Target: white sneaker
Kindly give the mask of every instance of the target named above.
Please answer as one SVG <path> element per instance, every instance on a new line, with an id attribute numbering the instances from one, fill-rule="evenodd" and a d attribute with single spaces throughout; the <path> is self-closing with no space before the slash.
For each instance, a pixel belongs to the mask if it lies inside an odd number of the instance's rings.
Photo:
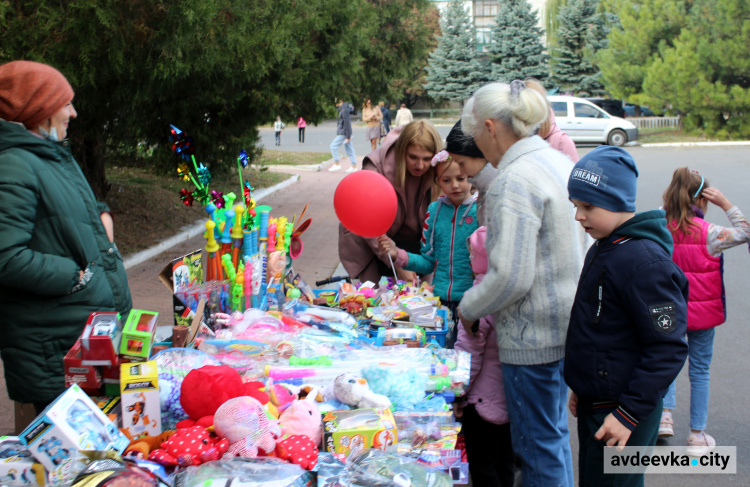
<path id="1" fill-rule="evenodd" d="M 702 456 L 707 454 L 716 447 L 716 442 L 714 438 L 704 432 L 696 434 L 691 432 L 687 441 L 687 446 L 686 453 L 690 456 Z"/>
<path id="2" fill-rule="evenodd" d="M 357 170 L 357 167 L 355 166 L 351 166 L 350 168 L 345 171 L 345 172 L 349 173 L 353 172 Z"/>
<path id="3" fill-rule="evenodd" d="M 662 438 L 671 437 L 674 435 L 673 422 L 672 416 L 670 412 L 662 412 L 662 414 L 660 422 L 660 426 L 658 432 L 658 437 Z"/>
<path id="4" fill-rule="evenodd" d="M 341 169 L 341 168 L 340 164 L 338 164 L 334 163 L 328 170 L 331 171 L 336 171 Z"/>

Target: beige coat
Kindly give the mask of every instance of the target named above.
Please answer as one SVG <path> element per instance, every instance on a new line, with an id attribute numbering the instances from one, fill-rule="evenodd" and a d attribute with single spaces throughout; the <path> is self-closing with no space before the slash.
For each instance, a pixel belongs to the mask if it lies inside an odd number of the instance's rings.
<path id="1" fill-rule="evenodd" d="M 379 126 L 382 119 L 383 118 L 381 110 L 376 106 L 370 108 L 363 108 L 362 116 L 362 120 L 366 122 L 367 127 Z"/>

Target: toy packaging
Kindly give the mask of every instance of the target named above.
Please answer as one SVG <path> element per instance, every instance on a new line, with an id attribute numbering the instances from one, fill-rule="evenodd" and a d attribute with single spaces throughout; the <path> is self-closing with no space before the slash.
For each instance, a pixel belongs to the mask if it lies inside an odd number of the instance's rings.
<path id="1" fill-rule="evenodd" d="M 130 361 L 146 361 L 150 355 L 152 347 L 154 343 L 158 313 L 155 312 L 133 309 L 128 316 L 124 326 L 120 348 L 120 352 L 125 360 Z"/>
<path id="2" fill-rule="evenodd" d="M 368 408 L 362 409 L 323 412 L 323 436 L 324 450 L 330 452 L 343 455 L 345 457 L 359 452 L 365 449 L 372 448 L 383 450 L 387 447 L 397 442 L 397 431 L 395 419 L 390 409 L 381 409 Z"/>
<path id="3" fill-rule="evenodd" d="M 174 325 L 190 325 L 194 312 L 187 304 L 178 297 L 177 293 L 189 287 L 194 284 L 203 282 L 203 271 L 201 255 L 202 250 L 199 249 L 171 261 L 161 272 L 158 277 L 162 282 L 173 294 L 173 307 Z"/>
<path id="4" fill-rule="evenodd" d="M 104 451 L 111 450 L 121 454 L 127 446 L 129 441 L 86 394 L 75 383 L 47 407 L 21 434 L 19 438 L 35 458 L 48 470 L 52 470 L 64 460 L 70 457 L 78 450 L 95 450 Z"/>
<path id="5" fill-rule="evenodd" d="M 398 306 L 404 311 L 409 314 L 411 320 L 413 321 L 420 315 L 432 312 L 433 310 L 433 305 L 424 298 L 420 296 L 405 296 L 398 299 Z"/>
<path id="6" fill-rule="evenodd" d="M 0 436 L 0 485 L 7 486 L 44 485 L 46 475 L 44 469 L 41 464 L 35 461 L 18 437 L 10 436 Z"/>
<path id="7" fill-rule="evenodd" d="M 119 364 L 118 354 L 122 332 L 120 324 L 120 315 L 116 312 L 94 312 L 90 314 L 80 339 L 82 347 L 82 365 L 105 366 L 112 366 Z"/>
<path id="8" fill-rule="evenodd" d="M 162 431 L 160 400 L 159 396 L 157 363 L 153 361 L 139 363 L 126 363 L 121 365 L 121 376 L 120 380 L 121 388 L 122 422 L 123 428 L 128 436 L 132 438 L 145 435 L 154 436 L 159 435 Z"/>
<path id="9" fill-rule="evenodd" d="M 68 387 L 76 383 L 87 395 L 99 395 L 103 384 L 103 380 L 102 375 L 98 367 L 91 365 L 83 365 L 82 350 L 83 349 L 80 337 L 63 358 L 65 378 L 65 386 Z"/>
<path id="10" fill-rule="evenodd" d="M 92 399 L 107 417 L 118 427 L 122 425 L 121 403 L 121 399 L 119 395 L 115 396 L 108 396 L 92 397 Z"/>

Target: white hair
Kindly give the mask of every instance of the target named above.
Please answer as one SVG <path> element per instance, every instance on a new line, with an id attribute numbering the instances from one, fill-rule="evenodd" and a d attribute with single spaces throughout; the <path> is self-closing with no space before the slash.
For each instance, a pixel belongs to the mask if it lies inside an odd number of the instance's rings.
<path id="1" fill-rule="evenodd" d="M 517 80 L 511 84 L 495 82 L 486 85 L 477 90 L 465 105 L 461 117 L 462 129 L 464 133 L 476 137 L 480 135 L 484 120 L 490 119 L 499 121 L 513 131 L 516 136 L 523 138 L 533 135 L 547 116 L 548 108 L 544 97 L 535 90 L 526 88 L 525 83 Z"/>

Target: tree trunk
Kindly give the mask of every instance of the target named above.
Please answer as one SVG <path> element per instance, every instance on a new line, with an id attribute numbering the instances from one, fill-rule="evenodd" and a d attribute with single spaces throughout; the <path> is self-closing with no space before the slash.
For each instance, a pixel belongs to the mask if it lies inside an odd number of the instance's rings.
<path id="1" fill-rule="evenodd" d="M 92 189 L 97 200 L 104 201 L 111 187 L 111 183 L 106 180 L 106 174 L 105 161 L 103 155 L 103 144 L 98 137 L 84 136 L 72 136 L 73 147 L 75 148 L 74 155 L 81 168 L 83 173 Z"/>

